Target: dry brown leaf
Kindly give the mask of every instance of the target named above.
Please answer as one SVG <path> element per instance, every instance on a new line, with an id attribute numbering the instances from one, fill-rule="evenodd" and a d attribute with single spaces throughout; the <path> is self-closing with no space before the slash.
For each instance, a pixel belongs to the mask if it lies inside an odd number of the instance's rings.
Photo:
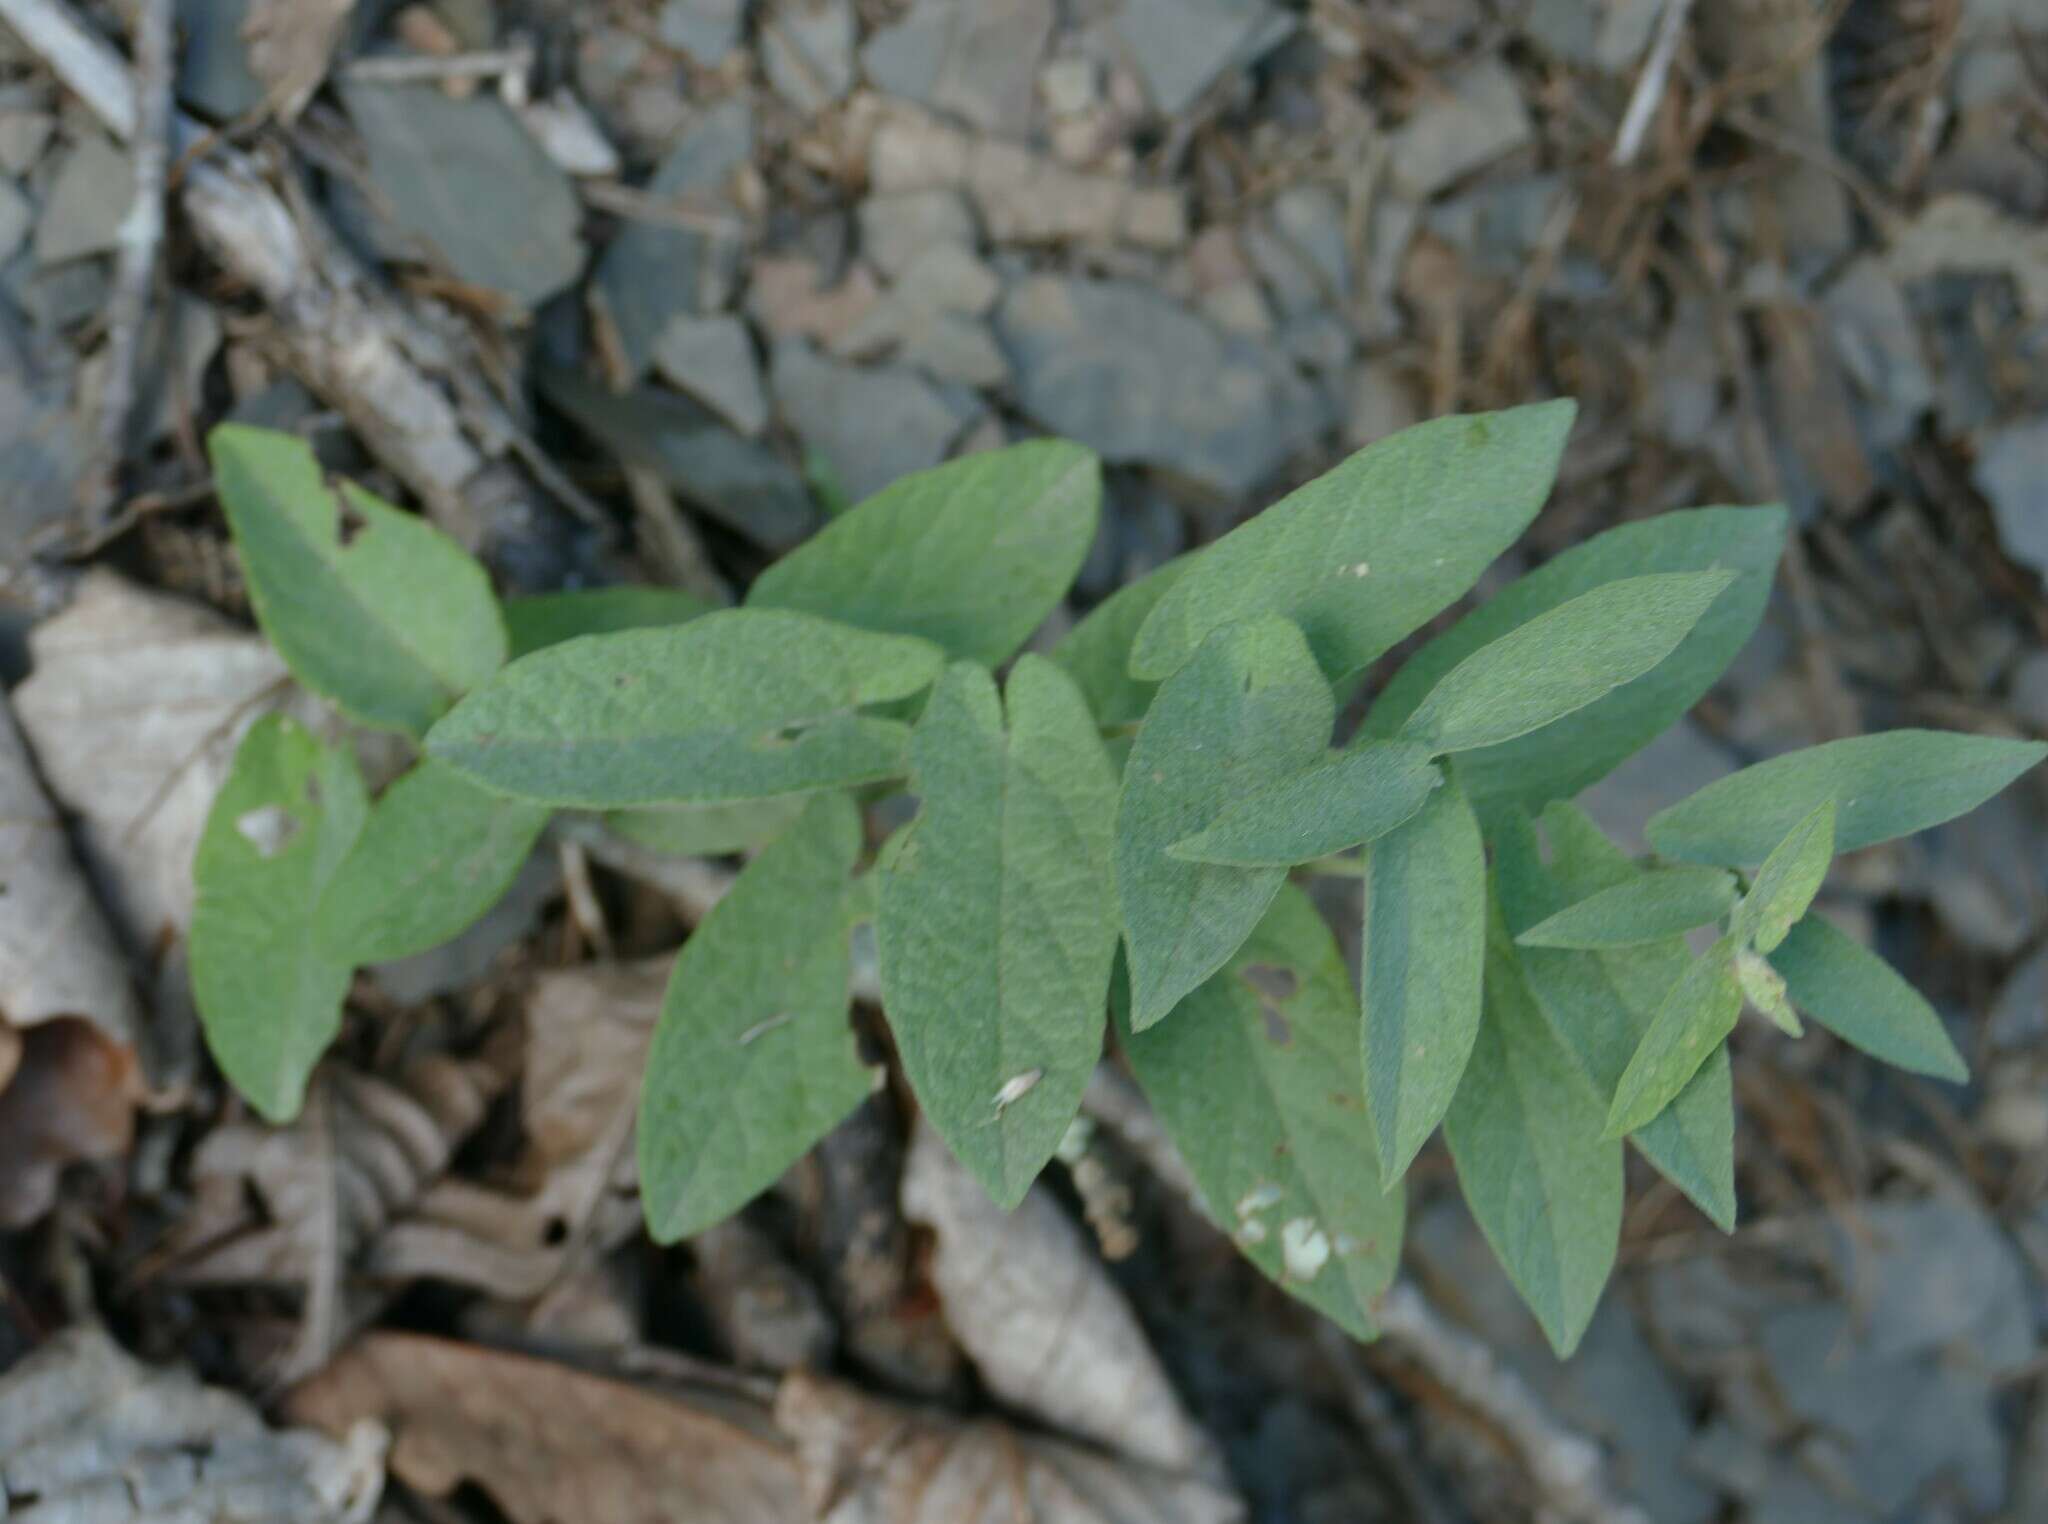
<path id="1" fill-rule="evenodd" d="M 1227 1492 L 1197 1479 L 1165 1473 L 1061 1441 L 1020 1433 L 994 1421 L 963 1422 L 877 1400 L 839 1383 L 801 1373 L 785 1378 L 775 1403 L 775 1420 L 797 1446 L 804 1496 L 823 1524 L 1227 1524 L 1245 1518 L 1244 1506 Z"/>
<path id="2" fill-rule="evenodd" d="M 2048 314 L 2048 228 L 2012 217 L 1992 202 L 1974 194 L 1958 192 L 1932 198 L 1910 222 L 1896 231 L 1884 257 L 1891 274 L 1900 281 L 1911 281 L 1946 272 L 2006 274 L 2013 278 L 2022 306 L 2033 316 Z"/>
<path id="3" fill-rule="evenodd" d="M 337 1434 L 368 1418 L 392 1432 L 391 1473 L 430 1496 L 445 1496 L 466 1480 L 480 1486 L 513 1524 L 804 1524 L 812 1517 L 801 1499 L 794 1457 L 757 1408 L 724 1397 L 674 1398 L 537 1359 L 416 1335 L 378 1332 L 355 1343 L 319 1375 L 290 1394 L 285 1406 L 291 1418 Z"/>
<path id="4" fill-rule="evenodd" d="M 242 29 L 250 72 L 264 85 L 266 108 L 286 124 L 295 120 L 325 79 L 333 52 L 340 39 L 356 0 L 252 0 Z"/>
<path id="5" fill-rule="evenodd" d="M 271 1431 L 248 1403 L 235 1394 L 204 1386 L 184 1372 L 151 1368 L 133 1360 L 97 1329 L 79 1328 L 54 1337 L 0 1378 L 0 1515 L 56 1524 L 360 1524 L 371 1517 L 382 1489 L 384 1432 L 371 1423 L 348 1428 L 340 1444 L 308 1431 Z"/>
<path id="6" fill-rule="evenodd" d="M 0 1229 L 18 1228 L 39 1218 L 55 1201 L 62 1170 L 74 1162 L 117 1159 L 126 1154 L 133 1137 L 134 1109 L 144 1090 L 134 1050 L 80 1019 L 60 1018 L 37 1026 L 17 1036 L 12 1076 L 0 1094 Z"/>
<path id="7" fill-rule="evenodd" d="M 954 1334 L 996 1396 L 1051 1425 L 1167 1471 L 1219 1476 L 1222 1470 L 1214 1445 L 1186 1412 L 1127 1303 L 1094 1256 L 1087 1241 L 1042 1185 L 1034 1188 L 1015 1212 L 1005 1214 L 957 1161 L 928 1124 L 918 1124 L 901 1187 L 905 1215 L 932 1228 L 938 1240 L 930 1272 Z"/>

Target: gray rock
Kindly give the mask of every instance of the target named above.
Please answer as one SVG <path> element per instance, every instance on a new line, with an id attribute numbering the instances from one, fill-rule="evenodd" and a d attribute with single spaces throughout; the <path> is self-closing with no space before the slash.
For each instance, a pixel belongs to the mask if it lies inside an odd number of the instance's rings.
<path id="1" fill-rule="evenodd" d="M 706 405 L 744 435 L 758 436 L 768 421 L 768 403 L 752 338 L 743 320 L 727 315 L 704 317 L 680 314 L 670 319 L 655 346 L 654 363 L 664 379 Z"/>
<path id="2" fill-rule="evenodd" d="M 250 0 L 176 0 L 176 19 L 183 45 L 177 61 L 175 87 L 178 99 L 193 109 L 217 120 L 231 120 L 255 109 L 264 99 L 264 87 L 249 68 L 247 46 L 243 33 L 250 9 Z"/>
<path id="3" fill-rule="evenodd" d="M 1421 412 L 1413 384 L 1405 373 L 1392 359 L 1374 358 L 1362 362 L 1352 373 L 1349 406 L 1345 428 L 1345 443 L 1352 448 L 1361 448 L 1421 421 Z"/>
<path id="4" fill-rule="evenodd" d="M 771 365 L 771 386 L 778 410 L 812 452 L 822 459 L 839 485 L 855 502 L 866 498 L 902 476 L 938 464 L 974 420 L 974 412 L 914 372 L 901 366 L 853 367 L 824 358 L 803 339 L 786 339 L 777 344 Z"/>
<path id="5" fill-rule="evenodd" d="M 2048 574 L 2048 414 L 1992 430 L 1980 443 L 1972 479 L 1991 505 L 2001 540 L 2010 556 Z"/>
<path id="6" fill-rule="evenodd" d="M 1036 276 L 1013 286 L 998 310 L 997 330 L 1018 369 L 1017 395 L 1021 407 L 1045 427 L 1090 444 L 1110 460 L 1138 462 L 1167 469 L 1226 494 L 1241 495 L 1273 475 L 1287 458 L 1319 436 L 1331 421 L 1321 396 L 1268 349 L 1219 329 L 1152 288 L 1128 282 Z"/>
<path id="7" fill-rule="evenodd" d="M 1560 61 L 1581 66 L 1591 65 L 1596 61 L 1595 44 L 1602 12 L 1601 0 L 1532 0 L 1521 21 L 1523 32 L 1535 43 Z"/>
<path id="8" fill-rule="evenodd" d="M 436 261 L 463 282 L 497 293 L 518 308 L 530 310 L 574 280 L 582 268 L 581 205 L 569 179 L 500 100 L 485 93 L 454 100 L 435 87 L 342 80 L 338 88 L 368 151 L 370 175 L 394 223 L 417 246 L 418 256 Z"/>
<path id="9" fill-rule="evenodd" d="M 1305 184 L 1289 187 L 1276 197 L 1270 212 L 1273 228 L 1309 261 L 1332 301 L 1346 303 L 1353 287 L 1343 200 L 1325 185 Z"/>
<path id="10" fill-rule="evenodd" d="M 638 379 L 652 360 L 655 344 L 676 315 L 702 313 L 723 305 L 731 290 L 742 245 L 740 233 L 646 222 L 632 222 L 616 236 L 597 262 L 596 283 L 614 322 L 630 379 Z M 644 189 L 651 200 L 716 207 L 733 173 L 750 158 L 753 146 L 753 114 L 744 96 L 734 96 L 705 112 L 683 134 Z"/>
<path id="11" fill-rule="evenodd" d="M 1056 18 L 1052 0 L 917 0 L 899 22 L 879 29 L 861 49 L 861 63 L 867 78 L 881 90 L 963 118 L 992 133 L 1022 138 L 1032 126 L 1034 81 Z"/>
<path id="12" fill-rule="evenodd" d="M 178 292 L 169 304 L 152 303 L 143 332 L 136 376 L 136 391 L 128 424 L 129 448 L 139 451 L 172 433 L 181 418 L 200 411 L 203 377 L 222 341 L 221 322 L 213 304 Z M 96 356 L 86 370 L 80 399 L 85 416 L 96 417 L 104 374 Z"/>
<path id="13" fill-rule="evenodd" d="M 1586 791 L 1579 801 L 1622 849 L 1636 855 L 1648 849 L 1643 832 L 1650 815 L 1737 769 L 1737 759 L 1687 717 L 1671 728 Z"/>
<path id="14" fill-rule="evenodd" d="M 902 273 L 891 299 L 927 310 L 953 312 L 974 316 L 985 315 L 991 310 L 1001 292 L 1001 280 L 991 268 L 961 244 L 939 244 L 920 253 Z"/>
<path id="15" fill-rule="evenodd" d="M 1228 69 L 1246 66 L 1291 35 L 1295 20 L 1263 0 L 1126 0 L 1113 21 L 1155 107 L 1164 115 L 1176 115 L 1187 109 Z"/>
<path id="16" fill-rule="evenodd" d="M 48 333 L 69 329 L 104 309 L 111 281 L 111 260 L 100 258 L 77 259 L 40 269 L 25 250 L 0 271 L 0 279 L 15 305 L 38 331 Z"/>
<path id="17" fill-rule="evenodd" d="M 1354 354 L 1355 344 L 1351 330 L 1341 314 L 1327 307 L 1295 314 L 1283 324 L 1278 337 L 1278 347 L 1311 375 L 1326 379 L 1336 377 L 1346 370 Z"/>
<path id="18" fill-rule="evenodd" d="M 2028 1281 L 2013 1244 L 1994 1220 L 1969 1202 L 1933 1199 L 1870 1205 L 1860 1210 L 1854 1233 L 1844 1223 L 1828 1225 L 1846 1279 L 1857 1287 L 1867 1347 L 1875 1359 L 1941 1354 L 1953 1362 L 1993 1375 L 2010 1374 L 2028 1366 L 2037 1348 Z"/>
<path id="19" fill-rule="evenodd" d="M 1279 312 L 1285 317 L 1311 311 L 1343 295 L 1333 290 L 1312 260 L 1264 219 L 1251 221 L 1243 228 L 1242 243 L 1246 255 L 1258 273 Z"/>
<path id="20" fill-rule="evenodd" d="M 1994 1045 L 2002 1050 L 2023 1049 L 2048 1034 L 2048 944 L 2044 944 L 2015 969 L 2001 988 L 1987 1020 L 1987 1034 Z"/>
<path id="21" fill-rule="evenodd" d="M 2023 659 L 2011 676 L 2009 703 L 2014 715 L 2039 731 L 2048 732 L 2048 650 L 2034 652 Z"/>
<path id="22" fill-rule="evenodd" d="M 32 201 L 10 180 L 0 177 L 0 265 L 9 260 L 25 241 L 34 223 L 35 211 Z"/>
<path id="23" fill-rule="evenodd" d="M 897 359 L 941 380 L 982 388 L 999 386 L 1009 381 L 1010 364 L 983 321 L 962 314 L 942 312 L 933 314 L 905 336 Z"/>
<path id="24" fill-rule="evenodd" d="M 1667 0 L 1605 0 L 1602 19 L 1595 42 L 1595 58 L 1600 67 L 1611 73 L 1621 73 L 1632 69 L 1646 52 Z"/>
<path id="25" fill-rule="evenodd" d="M 26 176 L 38 163 L 55 130 L 56 118 L 47 112 L 21 109 L 0 109 L 0 172 L 16 176 Z"/>
<path id="26" fill-rule="evenodd" d="M 2048 843 L 2024 796 L 2007 791 L 1965 816 L 1936 828 L 1918 843 L 1927 863 L 1924 888 L 1943 924 L 1965 945 L 2000 956 L 2016 954 L 2048 919 L 2048 882 L 2040 869 Z"/>
<path id="27" fill-rule="evenodd" d="M 851 0 L 768 0 L 759 23 L 759 49 L 762 66 L 774 91 L 800 113 L 813 114 L 850 93 L 855 77 L 856 22 Z"/>
<path id="28" fill-rule="evenodd" d="M 1822 306 L 1841 364 L 1862 400 L 1861 419 L 1870 443 L 1878 449 L 1894 448 L 1908 439 L 1935 400 L 1934 386 L 1924 356 L 1917 325 L 1898 284 L 1878 257 L 1867 256 L 1856 259 L 1825 293 Z"/>
<path id="29" fill-rule="evenodd" d="M 1392 182 L 1397 191 L 1419 201 L 1532 140 L 1533 131 L 1519 87 L 1509 69 L 1496 58 L 1486 58 L 1462 71 L 1451 82 L 1451 95 L 1425 102 L 1393 134 L 1389 161 Z"/>
<path id="30" fill-rule="evenodd" d="M 1457 248 L 1481 270 L 1505 277 L 1516 277 L 1524 270 L 1558 201 L 1571 192 L 1559 175 L 1532 175 L 1483 184 L 1466 194 L 1455 196 L 1433 206 L 1427 216 L 1432 232 Z"/>
<path id="31" fill-rule="evenodd" d="M 69 511 L 86 464 L 86 441 L 71 407 L 72 376 L 68 365 L 31 364 L 31 337 L 14 331 L 14 321 L 0 304 L 0 565 L 16 566 L 40 534 Z"/>
<path id="32" fill-rule="evenodd" d="M 666 0 L 657 22 L 657 35 L 664 45 L 685 53 L 697 63 L 708 68 L 720 64 L 738 42 L 748 0 Z"/>
<path id="33" fill-rule="evenodd" d="M 858 215 L 862 254 L 888 279 L 895 280 L 923 253 L 939 245 L 954 245 L 972 250 L 976 240 L 975 218 L 962 194 L 948 187 L 871 196 L 859 204 Z"/>
<path id="34" fill-rule="evenodd" d="M 133 163 L 129 155 L 105 138 L 96 134 L 84 137 L 63 154 L 53 174 L 35 230 L 34 251 L 38 263 L 44 267 L 114 249 L 119 229 L 133 196 Z"/>

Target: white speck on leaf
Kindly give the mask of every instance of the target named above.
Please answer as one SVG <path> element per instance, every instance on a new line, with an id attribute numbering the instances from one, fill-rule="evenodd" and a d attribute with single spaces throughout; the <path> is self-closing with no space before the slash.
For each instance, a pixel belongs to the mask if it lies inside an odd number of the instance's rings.
<path id="1" fill-rule="evenodd" d="M 298 833 L 299 821 L 281 806 L 272 804 L 248 811 L 235 821 L 236 831 L 248 840 L 263 859 L 273 858 L 286 847 Z"/>
<path id="2" fill-rule="evenodd" d="M 1289 1278 L 1302 1281 L 1312 1281 L 1330 1257 L 1331 1247 L 1328 1237 L 1313 1219 L 1304 1217 L 1290 1220 L 1282 1227 L 1282 1246 L 1284 1267 Z"/>
<path id="3" fill-rule="evenodd" d="M 1043 1077 L 1043 1068 L 1033 1068 L 1012 1077 L 1003 1084 L 996 1094 L 993 1101 L 996 1114 L 999 1118 L 1004 1110 L 1027 1094 Z"/>
<path id="4" fill-rule="evenodd" d="M 792 1013 L 782 1012 L 771 1016 L 746 1029 L 737 1037 L 737 1046 L 746 1047 L 765 1034 L 789 1023 L 793 1018 Z"/>
<path id="5" fill-rule="evenodd" d="M 1283 1195 L 1281 1188 L 1270 1183 L 1263 1183 L 1245 1194 L 1236 1205 L 1236 1215 L 1241 1219 L 1247 1219 L 1279 1203 Z"/>

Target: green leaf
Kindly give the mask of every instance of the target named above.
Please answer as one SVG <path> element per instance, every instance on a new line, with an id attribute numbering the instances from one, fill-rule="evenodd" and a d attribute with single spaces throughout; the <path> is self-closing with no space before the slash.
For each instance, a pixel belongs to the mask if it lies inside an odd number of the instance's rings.
<path id="1" fill-rule="evenodd" d="M 1669 657 L 1734 577 L 1729 571 L 1655 574 L 1610 582 L 1534 617 L 1474 653 L 1444 675 L 1400 728 L 1400 737 L 1449 753 L 1494 746 L 1540 729 L 1595 702 Z"/>
<path id="2" fill-rule="evenodd" d="M 322 895 L 315 918 L 315 935 L 327 956 L 357 964 L 393 961 L 442 945 L 481 918 L 511 885 L 550 817 L 548 808 L 493 794 L 430 759 L 394 782 L 378 800 L 354 845 Z"/>
<path id="3" fill-rule="evenodd" d="M 803 610 L 878 632 L 923 637 L 957 657 L 997 665 L 1014 653 L 1060 601 L 1083 562 L 1097 529 L 1101 492 L 1100 464 L 1092 451 L 1066 441 L 1040 440 L 971 455 L 901 479 L 839 517 L 760 575 L 747 595 L 749 607 Z"/>
<path id="4" fill-rule="evenodd" d="M 1753 944 L 1759 952 L 1768 954 L 1782 942 L 1794 923 L 1803 917 L 1820 889 L 1834 855 L 1836 804 L 1829 798 L 1793 828 L 1765 861 L 1732 918 L 1731 931 L 1740 944 Z"/>
<path id="5" fill-rule="evenodd" d="M 1818 915 L 1809 914 L 1796 924 L 1784 941 L 1769 954 L 1769 962 L 1786 981 L 1789 995 L 1799 1009 L 1846 1042 L 1898 1068 L 1960 1083 L 1968 1079 L 1968 1068 L 1932 1005 L 1885 961 Z"/>
<path id="6" fill-rule="evenodd" d="M 1214 543 L 1161 601 L 1139 631 L 1129 668 L 1133 676 L 1158 681 L 1178 669 L 1213 631 L 1231 622 L 1277 613 L 1301 626 L 1326 676 L 1339 679 L 1376 659 L 1471 587 L 1485 567 L 1518 538 L 1549 492 L 1576 409 L 1567 400 L 1497 412 L 1432 420 L 1376 442 Z"/>
<path id="7" fill-rule="evenodd" d="M 485 571 L 458 544 L 424 521 L 346 482 L 330 488 L 310 447 L 294 436 L 241 425 L 222 425 L 208 439 L 217 490 L 235 540 L 256 616 L 296 678 L 363 724 L 421 735 L 456 699 L 488 678 L 507 658 L 507 635 Z"/>
<path id="8" fill-rule="evenodd" d="M 896 776 L 904 769 L 909 729 L 898 721 L 858 714 L 857 707 L 908 697 L 929 685 L 944 661 L 938 649 L 923 640 L 869 633 L 804 613 L 743 609 L 717 611 L 684 625 L 587 637 L 529 655 L 464 699 L 428 736 L 428 752 L 494 790 L 552 804 L 599 808 L 678 803 L 713 803 L 824 789 Z"/>
<path id="9" fill-rule="evenodd" d="M 581 636 L 681 624 L 712 611 L 714 606 L 687 592 L 672 588 L 626 585 L 516 597 L 506 600 L 501 608 L 509 636 L 511 660 Z"/>
<path id="10" fill-rule="evenodd" d="M 1748 1003 L 1769 1019 L 1791 1038 L 1803 1036 L 1803 1026 L 1791 1003 L 1786 982 L 1762 955 L 1747 946 L 1736 953 L 1734 967 L 1738 983 Z"/>
<path id="11" fill-rule="evenodd" d="M 1486 859 L 1478 822 L 1454 782 L 1432 794 L 1420 813 L 1367 848 L 1361 964 L 1362 1052 L 1368 1110 L 1378 1138 L 1383 1185 L 1399 1179 L 1452 1103 L 1480 1024 L 1487 937 Z"/>
<path id="12" fill-rule="evenodd" d="M 1135 1035 L 1128 1030 L 1128 1001 L 1117 999 L 1120 1041 L 1160 1121 L 1185 1158 L 1211 1216 L 1264 1273 L 1361 1340 L 1375 1336 L 1374 1307 L 1395 1273 L 1404 1222 L 1401 1187 L 1383 1192 L 1355 1064 L 1357 1014 L 1341 952 L 1307 894 L 1290 884 L 1227 966 L 1187 998 L 1171 1023 Z"/>
<path id="13" fill-rule="evenodd" d="M 1590 950 L 1630 946 L 1663 940 L 1719 920 L 1735 903 L 1735 879 L 1728 871 L 1694 866 L 1679 866 L 1648 871 L 1605 889 L 1552 914 L 1520 934 L 1516 940 L 1522 946 Z"/>
<path id="14" fill-rule="evenodd" d="M 857 809 L 844 794 L 820 794 L 798 823 L 753 860 L 684 945 L 672 974 L 649 1054 L 638 1113 L 637 1148 L 643 1210 L 652 1236 L 663 1244 L 683 1239 L 725 1218 L 773 1183 L 869 1094 L 873 1086 L 849 1022 L 849 955 L 846 901 L 862 838 Z"/>
<path id="15" fill-rule="evenodd" d="M 1744 1001 L 1732 967 L 1737 944 L 1726 936 L 1716 946 L 1690 964 L 1662 1001 L 1650 1026 L 1618 1082 L 1607 1120 L 1607 1135 L 1616 1137 L 1638 1130 L 1662 1114 L 1734 1028 Z"/>
<path id="16" fill-rule="evenodd" d="M 1444 780 L 1428 748 L 1401 742 L 1367 744 L 1328 759 L 1268 789 L 1233 803 L 1205 830 L 1169 847 L 1170 855 L 1185 860 L 1243 866 L 1292 866 L 1378 839 L 1415 815 Z"/>
<path id="17" fill-rule="evenodd" d="M 1518 945 L 1514 954 L 1543 1015 L 1600 1097 L 1603 1113 L 1662 1002 L 1691 963 L 1691 954 L 1680 936 L 1600 951 L 1570 951 Z M 1504 811 L 1495 843 L 1498 887 L 1510 932 L 1527 927 L 1562 907 L 1636 881 L 1646 872 L 1613 845 L 1578 807 L 1555 801 L 1542 817 L 1555 857 L 1548 869 L 1537 859 L 1534 832 L 1520 810 Z M 1668 1108 L 1629 1136 L 1638 1151 L 1724 1231 L 1734 1231 L 1737 1209 L 1734 1182 L 1732 1077 L 1726 1049 L 1718 1046 Z"/>
<path id="18" fill-rule="evenodd" d="M 1827 743 L 1770 759 L 1723 778 L 1652 817 L 1646 830 L 1651 843 L 1662 855 L 1680 860 L 1737 866 L 1760 862 L 1825 799 L 1837 802 L 1834 851 L 1842 854 L 1941 824 L 1973 809 L 2048 756 L 2048 744 L 1944 732 L 1902 729 Z"/>
<path id="19" fill-rule="evenodd" d="M 1535 1006 L 1515 962 L 1513 949 L 1496 913 L 1488 935 L 1484 1009 L 1478 1036 L 1444 1128 L 1462 1192 L 1494 1253 L 1561 1359 L 1574 1351 L 1592 1315 L 1616 1257 L 1623 1203 L 1623 1173 L 1620 1143 L 1601 1139 L 1602 1109 Z"/>
<path id="20" fill-rule="evenodd" d="M 1102 1048 L 1108 985 L 1118 932 L 1108 863 L 1118 788 L 1085 701 L 1072 679 L 1049 661 L 1027 653 L 1007 679 L 1008 727 L 988 670 L 970 662 L 951 666 L 935 688 L 912 739 L 912 776 L 921 811 L 882 875 L 877 936 L 884 1007 L 909 1081 L 927 1115 L 961 1160 L 1005 1209 L 1020 1201 L 1070 1125 Z"/>
<path id="21" fill-rule="evenodd" d="M 1125 766 L 1116 823 L 1115 878 L 1129 952 L 1135 1030 L 1145 1031 L 1225 963 L 1257 925 L 1286 876 L 1283 868 L 1243 869 L 1183 861 L 1167 854 L 1170 845 L 1207 826 L 1228 803 L 1302 769 L 1325 753 L 1334 721 L 1334 701 L 1300 631 L 1282 618 L 1268 617 L 1218 629 L 1160 689 Z"/>
<path id="22" fill-rule="evenodd" d="M 606 812 L 605 824 L 627 839 L 656 852 L 678 856 L 719 855 L 753 848 L 772 840 L 801 815 L 811 797 L 804 793 L 705 805 L 653 807 Z"/>
<path id="23" fill-rule="evenodd" d="M 339 1030 L 351 965 L 322 951 L 312 932 L 315 907 L 362 829 L 370 805 L 354 757 L 346 748 L 326 746 L 290 718 L 271 714 L 257 721 L 239 745 L 230 774 L 208 815 L 194 858 L 196 901 L 190 936 L 191 984 L 209 1046 L 228 1080 L 267 1120 L 282 1124 L 298 1114 L 311 1070 Z"/>
<path id="24" fill-rule="evenodd" d="M 1483 819 L 1492 819 L 1494 801 L 1538 810 L 1552 799 L 1573 797 L 1670 726 L 1702 697 L 1751 637 L 1764 610 L 1784 541 L 1786 514 L 1774 508 L 1710 508 L 1670 513 L 1610 530 L 1548 562 L 1478 607 L 1411 657 L 1377 699 L 1364 731 L 1372 737 L 1392 737 L 1446 673 L 1480 649 L 1570 599 L 1626 576 L 1726 568 L 1738 578 L 1712 605 L 1668 659 L 1584 708 L 1502 745 L 1462 752 L 1456 766 Z"/>
<path id="25" fill-rule="evenodd" d="M 1159 684 L 1130 677 L 1129 660 L 1134 637 L 1155 606 L 1195 562 L 1193 553 L 1166 562 L 1141 579 L 1118 590 L 1089 613 L 1054 647 L 1050 657 L 1074 676 L 1100 725 L 1105 729 L 1138 724 L 1149 707 Z"/>

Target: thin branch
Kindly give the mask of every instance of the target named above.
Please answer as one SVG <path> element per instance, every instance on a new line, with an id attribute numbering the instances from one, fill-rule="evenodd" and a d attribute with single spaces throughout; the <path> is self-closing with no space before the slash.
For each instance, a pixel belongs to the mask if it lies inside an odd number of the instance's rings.
<path id="1" fill-rule="evenodd" d="M 1658 29 L 1619 128 L 1610 161 L 1613 167 L 1624 168 L 1633 162 L 1639 152 L 1651 120 L 1661 102 L 1692 0 L 1667 0 Z"/>

